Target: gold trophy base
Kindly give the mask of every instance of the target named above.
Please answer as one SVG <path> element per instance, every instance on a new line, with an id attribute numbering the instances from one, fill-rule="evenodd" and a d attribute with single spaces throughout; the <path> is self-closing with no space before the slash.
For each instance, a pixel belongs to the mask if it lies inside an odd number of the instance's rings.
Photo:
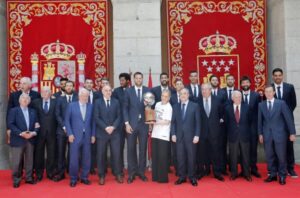
<path id="1" fill-rule="evenodd" d="M 145 123 L 148 124 L 154 124 L 152 123 L 156 121 L 155 117 L 156 115 L 155 116 L 155 112 L 152 108 L 151 110 L 151 107 L 146 107 L 145 110 Z"/>

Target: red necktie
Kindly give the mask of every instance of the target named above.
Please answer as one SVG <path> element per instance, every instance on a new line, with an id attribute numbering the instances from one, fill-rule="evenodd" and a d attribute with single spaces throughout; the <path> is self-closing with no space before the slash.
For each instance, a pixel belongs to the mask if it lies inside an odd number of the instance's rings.
<path id="1" fill-rule="evenodd" d="M 239 123 L 240 117 L 239 110 L 239 106 L 236 106 L 235 115 L 236 122 Z"/>

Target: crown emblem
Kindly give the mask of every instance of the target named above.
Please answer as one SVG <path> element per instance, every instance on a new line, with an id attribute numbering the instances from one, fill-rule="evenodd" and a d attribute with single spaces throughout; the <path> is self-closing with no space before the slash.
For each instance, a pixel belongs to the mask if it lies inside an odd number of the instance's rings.
<path id="1" fill-rule="evenodd" d="M 73 46 L 58 42 L 60 41 L 58 39 L 56 42 L 44 45 L 41 48 L 41 55 L 45 57 L 47 60 L 56 59 L 63 59 L 68 60 L 75 54 L 75 50 Z"/>
<path id="2" fill-rule="evenodd" d="M 237 42 L 234 37 L 223 35 L 225 34 L 219 34 L 218 30 L 216 33 L 217 34 L 209 35 L 211 36 L 201 38 L 199 42 L 199 49 L 203 51 L 206 54 L 217 53 L 221 53 L 230 54 L 232 50 L 237 48 Z"/>

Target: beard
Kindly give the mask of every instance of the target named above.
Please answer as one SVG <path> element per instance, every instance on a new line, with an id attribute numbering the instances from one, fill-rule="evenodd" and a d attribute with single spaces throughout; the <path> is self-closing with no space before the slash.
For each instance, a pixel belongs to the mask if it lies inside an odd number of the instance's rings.
<path id="1" fill-rule="evenodd" d="M 242 90 L 244 91 L 248 91 L 250 88 L 250 86 L 242 86 Z"/>

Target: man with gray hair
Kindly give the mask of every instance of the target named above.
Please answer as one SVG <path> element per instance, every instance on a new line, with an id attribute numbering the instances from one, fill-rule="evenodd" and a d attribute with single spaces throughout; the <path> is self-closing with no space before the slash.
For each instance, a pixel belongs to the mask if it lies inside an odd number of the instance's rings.
<path id="1" fill-rule="evenodd" d="M 11 131 L 10 141 L 11 151 L 12 168 L 13 186 L 14 188 L 18 188 L 20 185 L 22 177 L 22 169 L 20 169 L 24 158 L 24 165 L 26 173 L 25 179 L 25 183 L 31 184 L 35 184 L 34 178 L 32 177 L 33 173 L 33 157 L 34 151 L 35 137 L 38 133 L 39 126 L 35 110 L 29 107 L 28 106 L 31 100 L 28 94 L 22 93 L 19 98 L 19 106 L 14 108 L 10 109 L 8 116 L 8 126 Z"/>
<path id="2" fill-rule="evenodd" d="M 81 167 L 81 174 L 80 178 L 82 183 L 86 185 L 90 185 L 90 180 L 88 180 L 88 175 L 90 170 L 91 160 L 91 143 L 95 143 L 95 123 L 93 117 L 93 109 L 92 104 L 88 103 L 89 96 L 89 92 L 86 88 L 79 89 L 79 101 L 70 103 L 67 108 L 64 120 L 69 143 L 70 143 L 70 156 L 69 173 L 71 181 L 70 182 L 70 186 L 75 187 L 77 183 L 78 175 L 80 168 Z M 79 159 L 81 159 L 81 166 L 79 164 Z"/>
<path id="3" fill-rule="evenodd" d="M 55 115 L 56 100 L 50 97 L 52 96 L 50 87 L 42 87 L 41 94 L 42 98 L 37 99 L 33 102 L 33 106 L 37 113 L 39 122 L 41 126 L 40 131 L 38 135 L 35 150 L 35 155 L 34 166 L 35 172 L 37 179 L 37 181 L 41 181 L 43 177 L 45 166 L 48 179 L 52 180 L 54 176 L 56 168 L 56 133 L 57 123 Z M 47 155 L 46 166 L 45 165 L 45 146 L 47 151 Z"/>
<path id="4" fill-rule="evenodd" d="M 240 91 L 234 90 L 231 97 L 233 102 L 228 103 L 228 104 L 225 108 L 225 123 L 228 135 L 229 155 L 231 177 L 229 178 L 234 181 L 238 176 L 238 166 L 239 152 L 242 160 L 241 163 L 244 178 L 249 182 L 253 181 L 250 175 L 250 144 L 251 130 L 250 132 L 251 115 L 248 107 L 249 106 L 242 102 L 242 95 Z"/>

